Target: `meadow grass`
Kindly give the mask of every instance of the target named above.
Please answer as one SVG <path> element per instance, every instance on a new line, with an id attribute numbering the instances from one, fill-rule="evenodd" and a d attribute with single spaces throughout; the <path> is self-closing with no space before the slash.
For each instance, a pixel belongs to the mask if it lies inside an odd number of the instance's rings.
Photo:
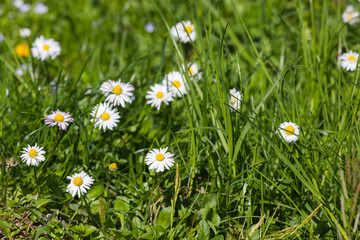
<path id="1" fill-rule="evenodd" d="M 0 4 L 0 30 L 5 39 L 0 45 L 0 140 L 1 144 L 0 199 L 0 236 L 6 239 L 26 238 L 39 239 L 282 239 L 360 239 L 358 226 L 360 217 L 359 198 L 360 187 L 358 153 L 360 149 L 359 125 L 359 74 L 340 69 L 337 57 L 344 52 L 359 50 L 359 27 L 342 23 L 341 15 L 348 3 L 360 8 L 358 1 L 241 0 L 151 1 L 132 0 L 126 1 L 46 1 L 50 11 L 42 16 L 31 12 L 21 13 L 6 0 Z M 119 109 L 121 120 L 115 130 L 104 132 L 93 127 L 90 114 L 95 105 L 106 100 L 99 88 L 104 81 L 120 79 L 135 86 L 135 101 Z M 145 94 L 154 83 L 160 83 L 166 74 L 189 62 L 197 62 L 203 73 L 202 80 L 194 81 L 185 74 L 189 89 L 188 94 L 157 110 L 146 103 Z M 14 46 L 22 42 L 30 45 L 40 35 L 54 39 L 61 44 L 61 55 L 53 60 L 41 61 L 32 57 L 24 58 L 14 54 Z M 150 171 L 144 161 L 146 155 L 152 148 L 168 147 L 175 156 L 175 165 L 168 171 L 161 173 Z M 87 194 L 80 198 L 66 194 L 67 177 L 84 170 L 96 180 Z M 196 29 L 197 41 L 184 44 L 173 39 L 169 32 L 171 27 L 182 20 L 191 20 Z M 37 143 L 45 148 L 47 160 L 35 168 L 26 165 L 20 158 L 22 148 Z M 44 116 L 57 109 L 71 113 L 74 120 L 66 132 L 44 125 Z M 292 121 L 300 126 L 300 140 L 293 144 L 284 142 L 276 133 L 281 123 Z M 240 110 L 231 112 L 229 101 L 231 87 L 240 90 L 244 95 Z M 31 37 L 24 39 L 18 36 L 21 27 L 31 28 Z M 143 29 L 148 22 L 154 22 L 157 31 L 149 33 Z M 15 72 L 23 63 L 29 68 L 22 77 Z M 4 161 L 11 158 L 21 163 L 10 168 Z M 118 171 L 109 171 L 108 165 L 117 163 Z"/>

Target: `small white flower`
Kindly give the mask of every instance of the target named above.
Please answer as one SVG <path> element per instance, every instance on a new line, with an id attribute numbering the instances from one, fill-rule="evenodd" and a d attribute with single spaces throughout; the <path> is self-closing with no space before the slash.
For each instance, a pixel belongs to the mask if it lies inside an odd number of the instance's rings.
<path id="1" fill-rule="evenodd" d="M 94 183 L 94 179 L 86 173 L 83 171 L 80 173 L 78 173 L 71 176 L 67 176 L 67 180 L 68 178 L 70 181 L 70 183 L 67 188 L 66 192 L 70 193 L 72 196 L 73 197 L 77 194 L 79 198 L 87 192 L 87 190 L 89 190 L 91 185 Z"/>
<path id="2" fill-rule="evenodd" d="M 91 115 L 92 117 L 91 122 L 93 122 L 95 116 L 95 121 L 94 128 L 99 127 L 99 129 L 103 128 L 103 131 L 106 131 L 106 129 L 114 130 L 112 129 L 117 126 L 117 122 L 119 122 L 120 117 L 117 109 L 113 108 L 108 104 L 110 103 L 100 103 L 94 107 L 92 112 Z"/>
<path id="3" fill-rule="evenodd" d="M 174 71 L 169 73 L 165 76 L 165 77 L 163 81 L 163 85 L 168 86 L 168 87 L 173 95 L 173 96 L 177 96 L 181 97 L 181 96 L 186 94 L 187 92 L 187 86 L 185 80 L 183 76 L 180 72 L 176 71 Z"/>
<path id="4" fill-rule="evenodd" d="M 4 41 L 4 37 L 3 34 L 0 33 L 0 43 Z"/>
<path id="5" fill-rule="evenodd" d="M 131 103 L 132 101 L 133 94 L 134 88 L 130 83 L 122 83 L 120 78 L 118 81 L 108 80 L 110 81 L 105 82 L 101 85 L 100 90 L 104 92 L 107 97 L 105 101 L 113 103 L 114 107 L 115 106 L 121 105 L 124 109 L 125 107 L 125 102 Z"/>
<path id="6" fill-rule="evenodd" d="M 192 21 L 183 21 L 178 23 L 170 29 L 171 34 L 176 40 L 180 40 L 181 42 L 185 43 L 196 40 L 196 34 L 194 25 L 190 22 Z"/>
<path id="7" fill-rule="evenodd" d="M 24 71 L 28 70 L 27 69 L 26 65 L 24 63 L 23 65 L 22 63 L 21 68 L 18 68 L 17 67 L 16 72 L 19 76 L 23 76 L 24 75 Z"/>
<path id="8" fill-rule="evenodd" d="M 41 36 L 37 38 L 36 38 L 34 44 L 33 42 L 31 50 L 33 57 L 34 57 L 43 61 L 44 61 L 50 58 L 55 59 L 59 54 L 60 56 L 61 48 L 59 42 L 56 41 L 52 39 L 47 39 L 43 37 L 45 36 Z"/>
<path id="9" fill-rule="evenodd" d="M 19 11 L 23 13 L 28 11 L 30 9 L 31 5 L 27 3 L 25 3 L 21 0 L 17 0 L 13 1 L 13 6 L 17 8 Z"/>
<path id="10" fill-rule="evenodd" d="M 356 12 L 354 6 L 351 5 L 347 6 L 347 7 L 342 15 L 342 19 L 344 23 L 350 23 L 348 24 L 353 25 L 359 22 L 360 21 L 359 16 L 359 12 Z"/>
<path id="11" fill-rule="evenodd" d="M 22 38 L 26 38 L 30 36 L 31 34 L 31 30 L 28 28 L 20 28 L 19 33 Z"/>
<path id="12" fill-rule="evenodd" d="M 19 8 L 24 4 L 23 1 L 24 0 L 16 0 L 12 2 L 13 6 L 17 8 Z"/>
<path id="13" fill-rule="evenodd" d="M 43 3 L 41 2 L 37 4 L 34 8 L 34 12 L 37 14 L 44 14 L 48 12 L 48 7 Z"/>
<path id="14" fill-rule="evenodd" d="M 166 147 L 167 148 L 153 149 L 147 154 L 145 158 L 145 163 L 150 166 L 149 167 L 150 170 L 154 170 L 157 172 L 163 172 L 165 167 L 168 171 L 174 164 L 173 154 L 167 151 L 168 148 Z"/>
<path id="15" fill-rule="evenodd" d="M 356 67 L 357 67 L 357 63 L 359 54 L 355 52 L 350 51 L 349 53 L 345 53 L 341 55 L 340 55 L 339 59 L 340 61 L 341 67 L 347 70 L 348 71 L 355 71 Z"/>
<path id="16" fill-rule="evenodd" d="M 39 147 L 36 143 L 35 146 L 33 146 L 27 145 L 29 146 L 25 148 L 24 147 L 22 152 L 21 150 L 22 155 L 20 156 L 22 160 L 23 161 L 28 165 L 37 166 L 39 162 L 41 162 L 45 160 L 45 158 L 43 155 L 47 152 L 43 151 L 43 147 Z"/>
<path id="17" fill-rule="evenodd" d="M 149 33 L 153 33 L 155 30 L 156 29 L 154 24 L 152 22 L 148 22 L 145 26 L 145 31 Z"/>
<path id="18" fill-rule="evenodd" d="M 236 110 L 239 110 L 241 106 L 241 102 L 243 99 L 243 94 L 239 91 L 238 91 L 234 88 L 230 90 L 230 95 L 231 95 L 229 100 L 229 104 L 231 107 L 230 109 L 232 112 Z"/>
<path id="19" fill-rule="evenodd" d="M 60 128 L 58 129 L 66 130 L 70 122 L 73 122 L 73 118 L 71 118 L 71 116 L 69 112 L 63 112 L 59 110 L 55 110 L 57 111 L 52 111 L 52 113 L 46 116 L 45 117 L 45 124 L 51 126 L 57 126 Z"/>
<path id="20" fill-rule="evenodd" d="M 150 100 L 146 102 L 152 106 L 157 108 L 157 110 L 160 110 L 161 104 L 164 103 L 165 103 L 167 106 L 169 102 L 173 101 L 173 97 L 171 92 L 167 90 L 167 88 L 165 85 L 161 84 L 155 84 L 154 86 L 150 86 L 151 90 L 149 91 L 147 91 L 147 95 L 145 97 L 146 99 L 150 99 Z"/>
<path id="21" fill-rule="evenodd" d="M 290 122 L 285 122 L 281 124 L 280 123 L 279 129 L 275 132 L 287 142 L 289 143 L 293 143 L 297 141 L 299 138 L 300 129 L 298 125 L 294 123 Z"/>
<path id="22" fill-rule="evenodd" d="M 203 72 L 199 72 L 199 68 L 198 64 L 194 62 L 195 63 L 191 63 L 186 66 L 184 65 L 181 66 L 182 70 L 188 73 L 190 78 L 194 78 L 199 80 L 201 79 L 203 74 L 201 73 Z"/>

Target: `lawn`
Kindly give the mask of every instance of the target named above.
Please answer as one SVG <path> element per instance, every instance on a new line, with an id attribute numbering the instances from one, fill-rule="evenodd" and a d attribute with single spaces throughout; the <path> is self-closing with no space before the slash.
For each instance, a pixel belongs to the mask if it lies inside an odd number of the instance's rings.
<path id="1" fill-rule="evenodd" d="M 65 0 L 59 1 L 3 0 L 0 4 L 0 239 L 213 239 L 360 239 L 360 183 L 359 156 L 360 149 L 358 53 L 360 49 L 360 2 L 353 0 L 184 0 Z"/>

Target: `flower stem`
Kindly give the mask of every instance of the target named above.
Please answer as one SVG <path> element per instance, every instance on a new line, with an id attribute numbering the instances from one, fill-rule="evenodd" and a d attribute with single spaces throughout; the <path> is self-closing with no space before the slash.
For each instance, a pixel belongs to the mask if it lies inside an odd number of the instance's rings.
<path id="1" fill-rule="evenodd" d="M 3 200 L 3 204 L 6 205 L 7 201 L 7 193 L 8 183 L 11 171 L 11 167 L 9 167 L 9 169 L 6 182 L 4 193 Z"/>
<path id="2" fill-rule="evenodd" d="M 40 191 L 37 177 L 36 170 L 36 166 L 34 166 L 34 173 L 36 184 L 38 195 L 40 198 Z"/>

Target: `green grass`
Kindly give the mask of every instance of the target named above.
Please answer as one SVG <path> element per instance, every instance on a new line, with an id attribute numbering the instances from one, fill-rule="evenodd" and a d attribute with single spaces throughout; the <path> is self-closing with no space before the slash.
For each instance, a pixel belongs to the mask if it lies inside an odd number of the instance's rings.
<path id="1" fill-rule="evenodd" d="M 359 125 L 359 74 L 345 71 L 338 66 L 337 55 L 350 50 L 359 51 L 359 26 L 344 25 L 340 16 L 350 2 L 360 11 L 358 1 L 308 1 L 262 0 L 246 1 L 235 0 L 215 1 L 204 0 L 188 1 L 107 1 L 103 0 L 81 1 L 46 1 L 49 12 L 41 16 L 32 12 L 20 13 L 9 0 L 0 3 L 0 31 L 6 39 L 0 45 L 0 161 L 0 236 L 7 239 L 24 237 L 35 239 L 266 239 L 359 239 L 359 156 L 360 148 Z M 124 109 L 119 107 L 121 121 L 114 130 L 104 132 L 93 128 L 90 113 L 94 106 L 105 99 L 99 89 L 103 81 L 120 79 L 135 86 L 135 100 Z M 158 111 L 146 104 L 145 94 L 154 83 L 160 83 L 166 73 L 178 69 L 183 63 L 198 62 L 203 73 L 203 80 L 195 82 L 187 77 L 189 92 Z M 14 47 L 21 42 L 30 44 L 40 35 L 60 41 L 62 54 L 57 58 L 43 62 L 31 57 L 23 58 L 14 54 Z M 167 147 L 175 156 L 175 166 L 163 173 L 150 172 L 144 160 L 151 148 Z M 66 177 L 84 170 L 96 180 L 87 195 L 73 198 L 65 191 L 69 182 Z M 33 167 L 27 166 L 20 158 L 22 148 L 36 143 L 45 148 L 47 161 L 36 168 L 40 191 L 38 195 Z M 184 45 L 171 38 L 168 29 L 182 20 L 190 20 L 196 25 L 197 41 Z M 57 109 L 70 112 L 75 121 L 66 132 L 44 125 L 44 116 Z M 275 132 L 281 122 L 296 122 L 301 128 L 299 141 L 294 144 L 284 143 Z M 237 88 L 245 95 L 239 111 L 231 112 L 228 102 L 230 88 Z M 29 27 L 33 32 L 28 39 L 19 38 L 19 27 Z M 23 63 L 32 68 L 21 77 L 14 72 Z M 147 22 L 153 22 L 157 29 L 151 34 L 143 30 Z M 20 164 L 10 169 L 4 162 L 11 157 Z M 107 170 L 110 163 L 117 163 L 118 171 Z"/>

